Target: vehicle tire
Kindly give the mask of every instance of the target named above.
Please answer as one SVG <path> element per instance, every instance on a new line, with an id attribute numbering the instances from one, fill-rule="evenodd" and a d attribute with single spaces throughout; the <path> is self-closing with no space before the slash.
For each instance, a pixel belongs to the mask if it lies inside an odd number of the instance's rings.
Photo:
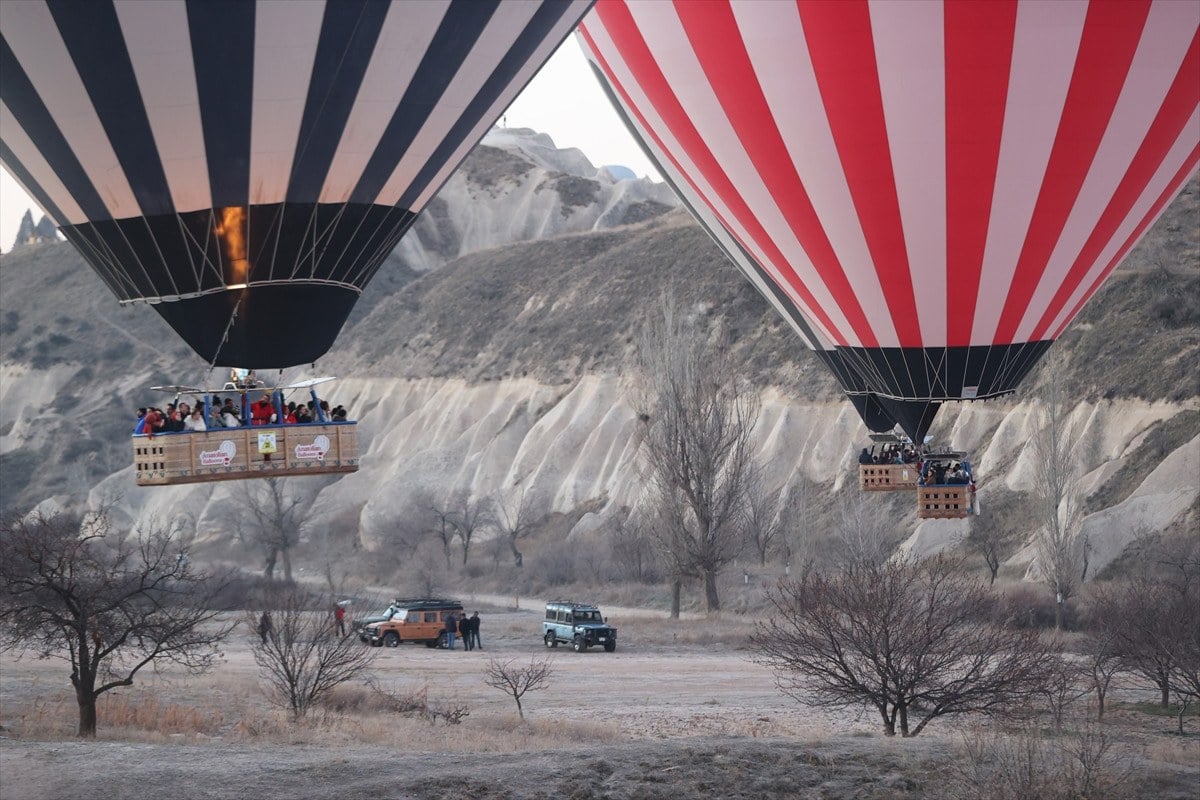
<path id="1" fill-rule="evenodd" d="M 585 641 L 582 637 L 576 636 L 573 640 L 572 645 L 574 652 L 582 652 L 587 649 L 587 645 Z"/>
<path id="2" fill-rule="evenodd" d="M 440 649 L 446 649 L 446 637 L 444 633 L 439 635 L 435 646 Z"/>
<path id="3" fill-rule="evenodd" d="M 430 649 L 436 649 L 439 645 L 439 640 L 427 640 L 423 643 L 425 643 L 426 647 Z"/>
<path id="4" fill-rule="evenodd" d="M 554 634 L 549 632 L 544 635 L 544 643 L 547 648 L 555 648 L 558 646 L 558 642 Z"/>
<path id="5" fill-rule="evenodd" d="M 394 631 L 387 631 L 383 638 L 383 644 L 390 648 L 398 647 L 401 641 L 399 635 Z"/>
<path id="6" fill-rule="evenodd" d="M 609 641 L 604 644 L 604 648 L 606 652 L 611 653 L 615 651 L 616 647 L 616 641 Z"/>

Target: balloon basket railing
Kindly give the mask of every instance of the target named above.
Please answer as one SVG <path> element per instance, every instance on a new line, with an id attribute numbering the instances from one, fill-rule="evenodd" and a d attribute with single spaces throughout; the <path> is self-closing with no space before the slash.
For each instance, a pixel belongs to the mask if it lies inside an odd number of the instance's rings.
<path id="1" fill-rule="evenodd" d="M 918 519 L 956 519 L 965 518 L 971 513 L 973 494 L 970 485 L 950 484 L 948 485 L 930 485 L 917 487 L 918 499 Z"/>
<path id="2" fill-rule="evenodd" d="M 357 472 L 359 461 L 356 422 L 332 422 L 304 424 L 252 426 L 196 432 L 163 433 L 154 436 L 136 435 L 132 437 L 132 444 L 136 483 L 140 486 L 154 486 L 299 475 Z"/>
<path id="3" fill-rule="evenodd" d="M 911 490 L 917 487 L 919 474 L 916 464 L 862 464 L 859 468 L 859 488 L 863 491 L 894 491 Z"/>

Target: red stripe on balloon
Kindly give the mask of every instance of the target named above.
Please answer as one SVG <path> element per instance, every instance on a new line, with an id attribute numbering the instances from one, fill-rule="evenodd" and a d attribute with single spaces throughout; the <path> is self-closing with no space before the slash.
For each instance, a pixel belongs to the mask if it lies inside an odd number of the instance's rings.
<path id="1" fill-rule="evenodd" d="M 988 232 L 1003 128 L 1014 41 L 1017 7 L 1015 0 L 983 0 L 973 3 L 948 3 L 944 4 L 946 120 L 947 346 L 970 346 Z"/>
<path id="2" fill-rule="evenodd" d="M 1184 130 L 1200 100 L 1200 31 L 1193 38 L 1179 71 L 1142 143 L 1094 229 L 1030 337 L 1034 342 L 1041 339 L 1117 231 Z"/>
<path id="3" fill-rule="evenodd" d="M 706 145 L 673 92 L 641 35 L 623 0 L 601 1 L 593 8 L 603 26 L 651 104 L 700 172 L 776 268 L 839 346 L 848 346 L 843 333 L 834 326 L 827 313 L 816 302 L 809 290 L 795 273 L 756 218 Z M 602 62 L 602 67 L 628 107 L 636 114 L 644 130 L 650 132 L 658 145 L 701 198 L 705 195 L 684 171 L 638 111 L 606 62 Z M 750 254 L 751 250 L 733 231 L 727 220 L 705 199 L 726 229 Z M 594 53 L 601 58 L 593 40 L 584 29 L 584 35 Z"/>
<path id="4" fill-rule="evenodd" d="M 1121 247 L 1102 272 L 1092 283 L 1064 320 L 1048 337 L 1052 341 L 1057 339 L 1114 270 L 1124 259 L 1141 238 L 1145 232 L 1159 217 L 1167 205 L 1179 192 L 1200 162 L 1200 144 L 1190 152 L 1183 165 L 1170 180 L 1168 186 Z"/>
<path id="5" fill-rule="evenodd" d="M 1041 278 L 1088 172 L 1125 80 L 1139 41 L 1150 7 L 1148 0 L 1094 0 L 1089 6 L 1072 77 L 1046 171 L 993 340 L 995 344 L 1014 343 L 1017 329 Z"/>
<path id="6" fill-rule="evenodd" d="M 923 347 L 891 159 L 868 6 L 865 0 L 817 0 L 813 2 L 797 1 L 805 35 L 822 100 L 854 205 L 901 347 Z"/>
<path id="7" fill-rule="evenodd" d="M 797 239 L 804 248 L 825 285 L 864 347 L 878 347 L 877 339 L 802 183 L 759 82 L 742 39 L 736 35 L 738 27 L 730 6 L 723 4 L 703 4 L 692 2 L 677 2 L 676 11 L 712 90 L 757 172 Z"/>

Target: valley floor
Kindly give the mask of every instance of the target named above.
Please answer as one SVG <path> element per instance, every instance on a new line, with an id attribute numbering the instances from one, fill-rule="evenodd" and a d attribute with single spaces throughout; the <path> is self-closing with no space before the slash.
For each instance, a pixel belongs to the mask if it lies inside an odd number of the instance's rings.
<path id="1" fill-rule="evenodd" d="M 690 619 L 681 623 L 609 616 L 620 629 L 618 652 L 546 650 L 540 642 L 540 612 L 483 610 L 483 652 L 439 651 L 413 645 L 381 650 L 373 668 L 378 684 L 398 694 L 424 696 L 431 705 L 466 707 L 471 714 L 456 726 L 383 712 L 373 689 L 347 686 L 299 727 L 264 701 L 245 628 L 228 640 L 222 666 L 199 678 L 166 670 L 147 676 L 101 709 L 99 741 L 73 741 L 74 708 L 62 662 L 6 658 L 0 665 L 0 798 L 10 800 L 69 797 L 136 798 L 394 798 L 475 800 L 714 798 L 903 798 L 963 796 L 959 751 L 964 735 L 958 724 L 937 722 L 916 740 L 886 739 L 872 716 L 808 708 L 778 692 L 772 672 L 750 661 L 746 622 Z M 1172 719 L 1118 712 L 1109 715 L 1138 774 L 1120 796 L 1192 797 L 1200 779 L 1200 747 L 1195 718 L 1188 721 L 1192 737 L 1169 737 Z M 490 658 L 520 662 L 551 656 L 555 672 L 547 689 L 524 696 L 526 723 L 518 721 L 512 699 L 484 685 L 481 674 Z"/>

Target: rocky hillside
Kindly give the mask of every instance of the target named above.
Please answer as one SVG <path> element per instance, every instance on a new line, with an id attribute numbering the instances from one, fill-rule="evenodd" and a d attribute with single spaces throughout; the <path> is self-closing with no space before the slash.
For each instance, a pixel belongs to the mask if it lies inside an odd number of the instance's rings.
<path id="1" fill-rule="evenodd" d="M 316 370 L 341 375 L 333 396 L 358 416 L 364 455 L 360 472 L 337 479 L 294 479 L 297 489 L 343 541 L 375 547 L 403 520 L 418 492 L 466 492 L 512 502 L 520 495 L 541 515 L 555 513 L 579 533 L 637 506 L 644 483 L 638 457 L 640 423 L 626 396 L 637 327 L 667 289 L 708 331 L 722 330 L 763 395 L 758 440 L 768 486 L 803 498 L 814 536 L 846 506 L 880 508 L 908 549 L 924 553 L 953 543 L 971 522 L 918 522 L 909 496 L 861 498 L 853 486 L 853 457 L 866 432 L 827 374 L 657 183 L 614 179 L 575 151 L 557 151 L 547 137 L 523 130 L 497 130 L 466 162 L 368 289 L 337 345 Z M 131 409 L 149 402 L 144 386 L 214 380 L 147 307 L 120 308 L 67 244 L 50 244 L 12 254 L 0 262 L 0 490 L 4 507 L 25 509 L 49 498 L 59 504 L 118 497 L 118 507 L 133 519 L 187 514 L 200 536 L 216 546 L 232 537 L 228 513 L 237 483 L 138 490 L 127 462 Z M 1087 443 L 1083 484 L 1095 569 L 1116 558 L 1137 532 L 1200 527 L 1200 201 L 1194 182 L 1054 349 Z M 984 508 L 1026 537 L 1030 532 L 1032 400 L 1045 376 L 1038 371 L 1014 399 L 945 407 L 934 427 L 936 438 L 976 452 Z M 1014 547 L 1008 570 L 1020 574 L 1032 556 Z"/>

